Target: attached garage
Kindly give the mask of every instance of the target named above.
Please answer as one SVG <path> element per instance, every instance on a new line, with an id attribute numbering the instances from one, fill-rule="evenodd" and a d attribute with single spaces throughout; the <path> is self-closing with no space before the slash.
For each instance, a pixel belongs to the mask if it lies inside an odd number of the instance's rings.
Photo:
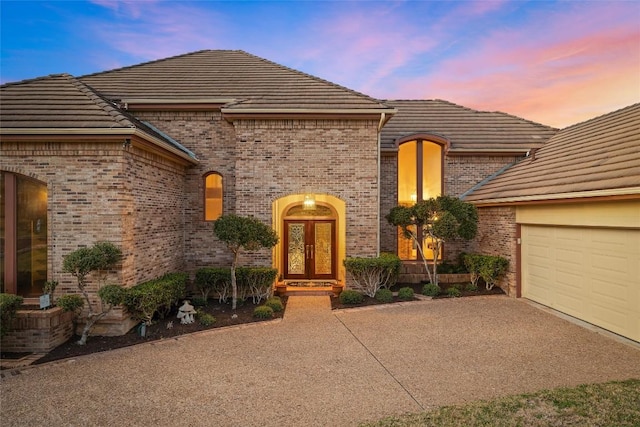
<path id="1" fill-rule="evenodd" d="M 519 207 L 515 213 L 521 228 L 520 247 L 521 266 L 520 275 L 522 296 L 526 298 L 633 340 L 640 342 L 640 202 L 626 202 L 528 207 Z"/>
<path id="2" fill-rule="evenodd" d="M 477 205 L 481 219 L 478 246 L 479 251 L 508 258 L 512 264 L 507 275 L 509 294 L 526 298 L 640 343 L 640 103 L 560 130 L 539 149 L 532 149 L 528 156 L 465 195 L 464 199 Z"/>

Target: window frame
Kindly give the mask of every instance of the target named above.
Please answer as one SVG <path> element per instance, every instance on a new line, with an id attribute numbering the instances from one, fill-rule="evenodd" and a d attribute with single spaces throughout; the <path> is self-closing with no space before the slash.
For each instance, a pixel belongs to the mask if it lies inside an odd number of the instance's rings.
<path id="1" fill-rule="evenodd" d="M 445 175 L 445 157 L 450 147 L 449 140 L 439 135 L 424 133 L 419 134 L 412 134 L 396 140 L 396 147 L 399 153 L 401 145 L 412 142 L 416 142 L 416 199 L 414 203 L 424 200 L 424 167 L 423 144 L 428 143 L 435 144 L 441 146 L 440 161 L 440 195 L 444 195 Z M 396 174 L 397 178 L 396 187 L 396 203 L 400 204 L 399 195 L 399 189 L 400 185 L 399 176 L 399 163 L 398 161 Z M 416 251 L 416 259 L 401 259 L 404 261 L 423 261 L 420 251 Z M 422 230 L 417 230 L 418 239 L 424 243 L 422 234 Z M 401 252 L 399 247 L 400 241 L 398 241 L 396 251 L 399 255 Z M 442 258 L 444 254 L 440 253 L 438 260 Z M 435 261 L 431 258 L 427 258 L 427 261 Z"/>
<path id="2" fill-rule="evenodd" d="M 49 191 L 47 183 L 23 174 L 1 170 L 3 183 L 2 190 L 5 193 L 1 195 L 4 203 L 0 207 L 3 211 L 4 224 L 3 243 L 4 260 L 2 260 L 3 288 L 2 292 L 23 296 L 27 302 L 33 300 L 35 296 L 22 295 L 22 286 L 19 282 L 18 253 L 18 224 L 20 212 L 18 212 L 19 204 L 19 182 L 30 182 L 43 188 L 46 193 L 46 203 L 44 217 L 44 230 L 35 233 L 44 233 L 44 241 L 45 255 L 44 264 L 40 266 L 44 272 L 44 281 L 49 279 L 49 213 L 48 209 L 49 203 Z"/>
<path id="3" fill-rule="evenodd" d="M 211 171 L 204 174 L 203 179 L 203 190 L 202 195 L 203 199 L 203 220 L 206 222 L 212 222 L 216 220 L 223 215 L 224 211 L 224 178 L 222 174 L 216 171 Z M 220 199 L 220 212 L 218 216 L 214 219 L 207 219 L 207 202 L 209 199 L 214 200 L 213 198 L 207 198 L 207 178 L 213 175 L 218 176 L 220 180 L 220 188 L 221 192 Z"/>

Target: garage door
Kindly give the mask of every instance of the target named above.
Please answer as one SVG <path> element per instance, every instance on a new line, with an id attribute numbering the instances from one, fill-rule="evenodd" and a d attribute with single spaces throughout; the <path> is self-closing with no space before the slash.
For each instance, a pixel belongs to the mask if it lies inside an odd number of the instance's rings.
<path id="1" fill-rule="evenodd" d="M 636 341 L 640 342 L 640 230 L 522 225 L 522 255 L 522 296 L 529 299 Z"/>

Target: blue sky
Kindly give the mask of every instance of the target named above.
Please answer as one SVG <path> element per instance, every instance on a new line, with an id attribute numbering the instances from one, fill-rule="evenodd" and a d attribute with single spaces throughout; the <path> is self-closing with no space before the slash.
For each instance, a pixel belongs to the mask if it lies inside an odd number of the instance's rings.
<path id="1" fill-rule="evenodd" d="M 634 1 L 286 1 L 144 1 L 140 0 L 50 1 L 1 1 L 0 6 L 1 29 L 0 81 L 4 83 L 64 72 L 77 76 L 205 49 L 239 49 L 382 99 L 443 99 L 476 109 L 505 112 L 553 126 L 566 126 L 640 101 L 640 2 Z"/>

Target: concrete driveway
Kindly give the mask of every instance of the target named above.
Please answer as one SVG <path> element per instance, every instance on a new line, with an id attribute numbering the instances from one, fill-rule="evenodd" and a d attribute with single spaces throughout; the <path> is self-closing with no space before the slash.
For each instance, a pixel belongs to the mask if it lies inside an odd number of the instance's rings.
<path id="1" fill-rule="evenodd" d="M 549 388 L 640 377 L 640 349 L 572 323 L 537 308 L 524 301 L 501 297 L 480 297 L 424 301 L 331 312 L 328 297 L 291 297 L 283 320 L 228 329 L 208 331 L 174 339 L 25 369 L 16 374 L 7 374 L 1 382 L 1 422 L 3 426 L 123 425 L 130 426 L 349 426 L 395 414 Z"/>

